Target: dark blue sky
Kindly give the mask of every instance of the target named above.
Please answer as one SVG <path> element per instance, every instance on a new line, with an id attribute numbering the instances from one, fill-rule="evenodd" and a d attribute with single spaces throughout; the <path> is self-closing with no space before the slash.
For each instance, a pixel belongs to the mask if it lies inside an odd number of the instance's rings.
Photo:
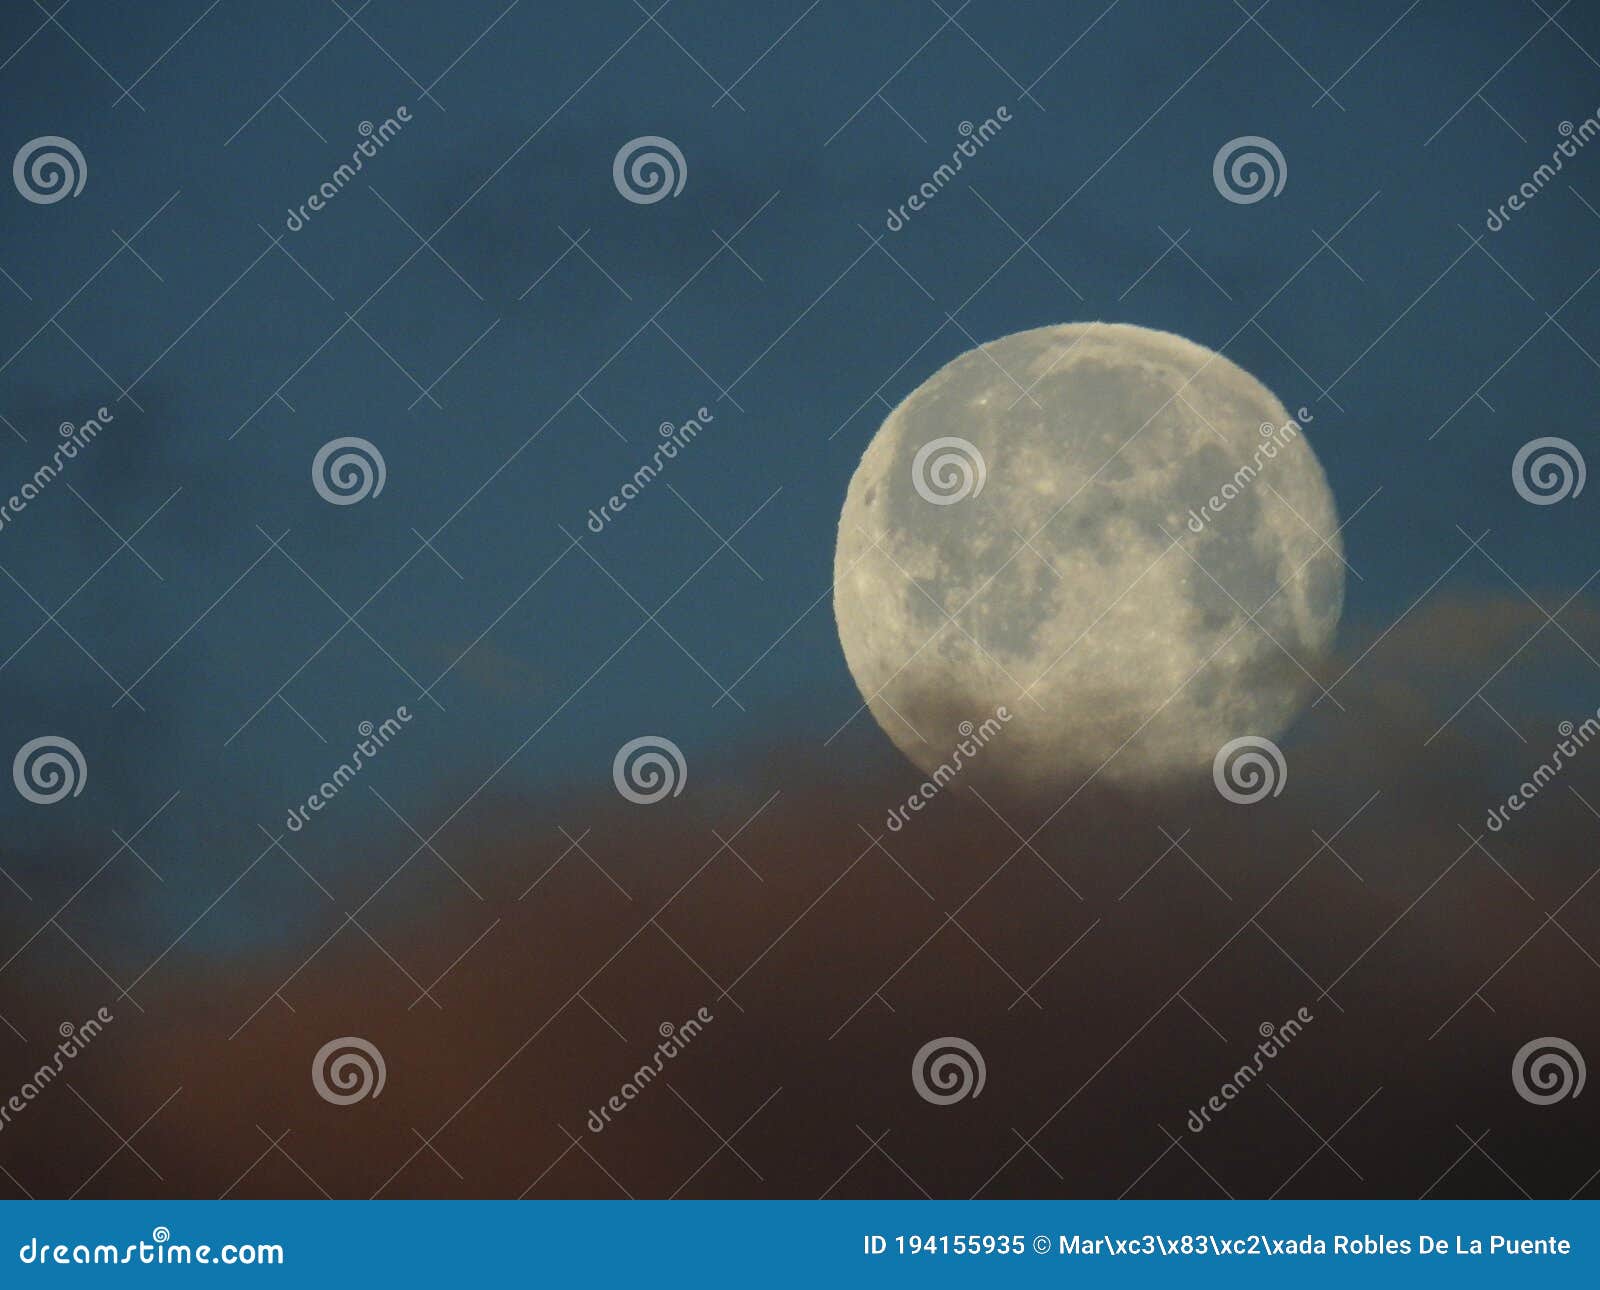
<path id="1" fill-rule="evenodd" d="M 1561 434 L 1590 449 L 1600 329 L 1600 147 L 1582 153 L 1501 233 L 1483 221 L 1600 102 L 1600 12 L 1574 4 L 1549 23 L 1536 4 L 1270 5 L 1123 3 L 932 4 L 672 3 L 654 22 L 622 0 L 561 8 L 480 0 L 442 5 L 287 3 L 75 0 L 55 24 L 26 4 L 0 14 L 7 149 L 44 134 L 70 137 L 89 163 L 84 193 L 52 205 L 0 200 L 1 473 L 17 487 L 53 449 L 58 423 L 110 406 L 116 419 L 88 452 L 0 534 L 0 635 L 7 749 L 47 731 L 71 736 L 90 761 L 89 785 L 72 816 L 7 801 L 6 850 L 41 914 L 59 904 L 176 791 L 140 844 L 166 885 L 121 859 L 84 910 L 120 938 L 116 975 L 139 969 L 202 912 L 354 744 L 356 726 L 407 704 L 416 717 L 371 782 L 423 834 L 465 806 L 436 842 L 443 854 L 490 802 L 607 794 L 611 752 L 647 730 L 679 741 L 700 781 L 737 796 L 740 767 L 772 750 L 815 749 L 857 708 L 826 600 L 839 504 L 852 469 L 889 405 L 973 343 L 1044 323 L 1103 318 L 1169 329 L 1220 349 L 1314 419 L 1310 432 L 1344 516 L 1379 491 L 1344 534 L 1352 577 L 1341 645 L 1352 655 L 1435 583 L 1474 536 L 1551 609 L 1592 573 L 1593 513 L 1583 506 L 1527 507 L 1510 487 L 1510 459 L 1530 437 Z M 358 788 L 300 836 L 295 852 L 313 872 L 381 876 L 415 840 L 374 795 Z M 275 858 L 184 945 L 312 935 L 292 914 L 306 880 Z M 378 443 L 388 466 L 384 493 L 358 506 L 330 507 L 309 486 L 312 456 L 341 434 Z M 708 407 L 714 418 L 693 446 L 598 538 L 583 523 L 653 450 L 657 426 Z M 1210 167 L 1224 141 L 1268 135 L 1288 160 L 1282 195 L 1249 206 L 1221 200 Z M 610 163 L 626 140 L 667 136 L 688 160 L 683 194 L 649 206 L 620 199 Z M 1005 104 L 1012 121 L 899 233 L 883 223 L 962 137 Z M 400 104 L 412 118 L 328 208 L 291 234 L 284 219 Z M 1443 593 L 1521 600 L 1505 577 L 1474 553 L 1448 573 Z M 828 752 L 849 770 L 900 764 L 863 717 Z M 441 901 L 462 890 L 438 868 Z"/>

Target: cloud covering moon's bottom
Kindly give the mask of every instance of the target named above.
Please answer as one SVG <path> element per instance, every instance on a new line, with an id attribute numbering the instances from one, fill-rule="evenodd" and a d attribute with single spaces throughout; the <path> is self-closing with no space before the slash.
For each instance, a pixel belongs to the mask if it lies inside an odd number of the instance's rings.
<path id="1" fill-rule="evenodd" d="M 890 414 L 868 447 L 848 487 L 835 558 L 834 610 L 847 663 L 875 719 L 909 758 L 930 775 L 957 760 L 963 778 L 1029 790 L 1072 788 L 1092 774 L 1120 784 L 1148 783 L 1208 769 L 1220 746 L 1240 735 L 1276 736 L 1298 712 L 1317 661 L 1330 646 L 1344 600 L 1342 548 L 1331 490 L 1301 428 L 1268 389 L 1223 356 L 1169 333 L 1123 324 L 1058 325 L 1014 334 L 957 357 L 916 389 Z M 1002 706 L 1012 716 L 974 755 L 956 757 L 964 722 L 980 723 Z"/>

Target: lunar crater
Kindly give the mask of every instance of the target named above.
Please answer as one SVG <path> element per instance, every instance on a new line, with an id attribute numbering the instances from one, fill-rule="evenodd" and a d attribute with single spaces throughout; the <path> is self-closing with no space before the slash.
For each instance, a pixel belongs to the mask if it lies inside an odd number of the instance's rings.
<path id="1" fill-rule="evenodd" d="M 962 771 L 964 778 L 1025 789 L 1070 790 L 1092 774 L 1120 784 L 1154 783 L 1208 771 L 1218 747 L 1239 734 L 1279 735 L 1302 706 L 1311 673 L 1330 647 L 1344 601 L 1342 550 L 1333 498 L 1305 431 L 1261 383 L 1222 356 L 1173 334 L 1117 323 L 1050 326 L 1006 336 L 948 362 L 892 411 L 863 455 L 842 509 L 835 561 L 834 610 L 846 661 L 876 722 L 914 763 L 929 773 L 951 757 L 961 721 L 980 722 L 1004 704 L 1013 717 Z"/>

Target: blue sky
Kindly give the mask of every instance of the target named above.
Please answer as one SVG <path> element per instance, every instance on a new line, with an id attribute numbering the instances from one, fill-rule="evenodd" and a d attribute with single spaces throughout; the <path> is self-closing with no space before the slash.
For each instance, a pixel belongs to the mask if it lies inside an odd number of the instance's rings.
<path id="1" fill-rule="evenodd" d="M 239 8 L 79 1 L 53 26 L 24 6 L 0 17 L 9 138 L 71 137 L 89 162 L 85 192 L 55 205 L 0 202 L 1 298 L 1 471 L 20 484 L 53 443 L 56 424 L 110 406 L 116 421 L 60 484 L 0 533 L 7 738 L 59 730 L 87 750 L 90 788 L 72 820 L 11 802 L 9 835 L 35 900 L 60 902 L 176 791 L 145 838 L 171 889 L 127 873 L 100 917 L 131 940 L 118 965 L 137 968 L 193 919 L 354 743 L 357 726 L 407 703 L 416 716 L 373 784 L 423 834 L 504 798 L 564 803 L 607 791 L 610 752 L 640 731 L 670 733 L 705 780 L 732 794 L 762 755 L 820 746 L 857 706 L 826 600 L 838 508 L 851 470 L 888 406 L 973 343 L 1043 323 L 1102 318 L 1168 329 L 1221 349 L 1315 421 L 1310 432 L 1343 514 L 1351 578 L 1341 646 L 1351 657 L 1425 593 L 1521 600 L 1504 575 L 1469 549 L 1463 528 L 1551 609 L 1588 578 L 1593 521 L 1582 507 L 1527 508 L 1509 485 L 1511 456 L 1537 433 L 1592 443 L 1600 151 L 1585 152 L 1500 233 L 1483 220 L 1600 101 L 1600 17 L 1575 6 L 1548 24 L 1535 5 L 1474 4 L 1335 15 L 1327 6 L 1121 3 L 940 6 L 906 0 L 863 7 L 673 3 L 652 23 L 637 5 L 370 7 L 351 25 L 331 3 Z M 382 873 L 408 832 L 373 794 L 355 792 L 299 842 L 315 872 Z M 309 486 L 310 458 L 338 434 L 372 439 L 388 466 L 382 496 L 330 508 Z M 706 407 L 715 419 L 658 484 L 596 537 L 583 521 L 652 451 L 658 427 Z M 1244 133 L 1270 136 L 1288 160 L 1284 192 L 1252 206 L 1221 201 L 1210 174 L 1217 148 Z M 623 142 L 647 133 L 675 140 L 689 171 L 680 197 L 642 206 L 618 198 L 610 163 Z M 309 936 L 280 898 L 303 880 L 280 864 L 195 937 Z M 326 210 L 292 234 L 284 219 L 400 104 L 412 118 Z M 1012 121 L 899 233 L 884 217 L 1000 105 Z M 826 753 L 849 773 L 900 766 L 877 730 L 859 717 Z M 1552 679 L 1511 671 L 1505 683 L 1537 698 Z"/>

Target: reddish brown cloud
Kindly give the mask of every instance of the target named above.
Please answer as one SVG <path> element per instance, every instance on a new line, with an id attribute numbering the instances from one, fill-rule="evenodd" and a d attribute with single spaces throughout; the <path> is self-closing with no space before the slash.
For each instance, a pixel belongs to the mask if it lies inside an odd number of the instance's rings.
<path id="1" fill-rule="evenodd" d="M 1414 1195 L 1593 1194 L 1595 1097 L 1535 1108 L 1513 1091 L 1509 1063 L 1526 1039 L 1560 1034 L 1600 1061 L 1600 881 L 1596 884 L 1600 748 L 1589 748 L 1506 829 L 1473 847 L 1487 813 L 1551 752 L 1557 712 L 1577 722 L 1600 705 L 1600 676 L 1571 641 L 1548 627 L 1484 694 L 1528 742 L 1524 746 L 1479 702 L 1438 728 L 1545 619 L 1526 604 L 1435 601 L 1402 622 L 1333 691 L 1284 742 L 1290 770 L 1284 794 L 1248 808 L 1223 801 L 1207 780 L 1161 796 L 1122 796 L 1093 784 L 1067 805 L 988 800 L 954 785 L 900 833 L 885 833 L 884 812 L 917 784 L 909 767 L 865 780 L 819 755 L 752 758 L 740 784 L 639 809 L 606 792 L 561 804 L 496 801 L 450 831 L 449 859 L 485 898 L 480 904 L 426 852 L 335 935 L 365 893 L 328 902 L 316 937 L 294 954 L 231 961 L 180 947 L 135 989 L 144 1011 L 108 996 L 116 1021 L 0 1131 L 0 1164 L 33 1195 L 513 1196 L 1120 1195 Z M 51 1055 L 61 998 L 25 966 L 8 972 L 5 1014 L 23 1035 L 0 1066 L 7 1092 Z M 344 1108 L 313 1092 L 311 1058 L 328 1039 L 353 1033 L 377 1045 L 388 1068 L 382 1096 Z M 970 1040 L 987 1065 L 982 1096 L 947 1107 L 928 1105 L 913 1091 L 912 1055 L 942 1034 Z M 1280 1023 L 1305 1006 L 1314 1019 L 1199 1135 L 1184 1121 L 1255 1054 L 1261 1022 Z M 597 1134 L 585 1122 L 656 1052 L 661 1022 L 681 1023 L 705 1006 L 714 1019 Z M 1575 607 L 1561 621 L 1584 648 L 1600 654 L 1600 614 Z M 102 980 L 73 978 L 72 998 L 115 994 Z M 33 930 L 19 915 L 10 943 Z"/>

